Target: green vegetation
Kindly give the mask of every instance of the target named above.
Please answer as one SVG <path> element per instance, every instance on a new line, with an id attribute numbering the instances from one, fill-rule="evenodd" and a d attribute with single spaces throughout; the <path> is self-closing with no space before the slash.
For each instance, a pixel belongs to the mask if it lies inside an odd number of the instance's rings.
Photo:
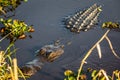
<path id="1" fill-rule="evenodd" d="M 110 22 L 112 21 L 103 23 L 102 28 L 106 28 L 113 29 L 120 28 L 120 27 L 119 23 L 115 22 Z"/>
<path id="2" fill-rule="evenodd" d="M 31 37 L 30 33 L 33 32 L 34 32 L 34 30 L 32 26 L 28 26 L 25 22 L 17 19 L 7 18 L 6 15 L 7 17 L 7 13 L 11 12 L 11 13 L 15 11 L 16 8 L 20 5 L 22 1 L 26 2 L 28 0 L 0 0 L 0 16 L 1 16 L 0 20 L 0 24 L 4 25 L 2 26 L 0 26 L 0 34 L 1 36 L 0 43 L 6 38 L 10 40 L 9 46 L 5 49 L 7 50 L 0 50 L 0 80 L 17 80 L 22 79 L 26 80 L 27 76 L 24 76 L 17 64 L 17 60 L 15 56 L 17 48 L 16 50 L 15 45 L 15 43 L 14 45 L 15 41 L 17 41 L 19 39 L 25 39 L 28 33 L 30 38 Z M 4 19 L 5 18 L 7 19 Z"/>
<path id="3" fill-rule="evenodd" d="M 15 11 L 16 8 L 20 5 L 22 1 L 27 2 L 27 0 L 0 0 L 0 15 L 2 15 L 6 16 L 8 12 L 12 12 Z"/>
<path id="4" fill-rule="evenodd" d="M 64 80 L 119 80 L 120 78 L 120 71 L 118 70 L 113 71 L 112 76 L 106 74 L 106 71 L 102 69 L 98 70 L 94 70 L 90 68 L 89 67 L 87 71 L 83 73 L 83 72 L 79 75 L 79 79 L 77 79 L 77 77 L 78 73 L 76 73 L 71 70 L 66 70 L 64 73 L 65 77 Z M 89 76 L 88 77 L 88 75 L 89 75 Z"/>
<path id="5" fill-rule="evenodd" d="M 76 73 L 71 70 L 66 70 L 64 73 L 65 77 L 64 80 L 76 80 L 77 76 L 78 73 Z M 85 72 L 81 72 L 80 77 L 79 75 L 79 80 L 86 80 L 87 78 L 86 73 Z"/>
<path id="6" fill-rule="evenodd" d="M 11 54 L 12 56 L 14 52 L 15 54 L 16 50 L 15 48 L 13 51 L 10 51 L 10 48 L 13 46 L 10 45 L 7 49 L 6 51 L 0 51 L 0 80 L 11 80 L 9 79 L 14 80 L 18 80 L 18 78 L 22 78 L 25 79 L 25 77 L 22 73 L 17 65 L 17 59 L 16 58 L 12 59 L 14 58 L 11 58 Z"/>
<path id="7" fill-rule="evenodd" d="M 34 30 L 32 26 L 26 26 L 28 25 L 24 23 L 26 22 L 18 20 L 14 19 L 15 20 L 9 19 L 5 20 L 1 18 L 0 21 L 0 22 L 5 26 L 0 29 L 0 33 L 2 37 L 6 35 L 8 35 L 7 38 L 8 40 L 9 38 L 10 42 L 14 42 L 18 39 L 22 39 L 26 38 L 26 33 L 30 32 L 34 32 Z"/>

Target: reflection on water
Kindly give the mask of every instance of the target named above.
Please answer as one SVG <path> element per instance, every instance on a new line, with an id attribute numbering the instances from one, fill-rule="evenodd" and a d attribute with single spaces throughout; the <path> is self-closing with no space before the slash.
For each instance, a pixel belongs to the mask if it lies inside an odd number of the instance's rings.
<path id="1" fill-rule="evenodd" d="M 56 40 L 61 39 L 61 43 L 65 44 L 67 42 L 71 40 L 72 44 L 68 46 L 65 46 L 65 51 L 63 55 L 57 60 L 54 62 L 50 64 L 49 63 L 44 66 L 43 66 L 42 70 L 37 73 L 28 80 L 38 80 L 42 79 L 47 80 L 63 80 L 64 76 L 63 75 L 64 70 L 66 66 L 69 68 L 77 71 L 80 61 L 83 57 L 85 53 L 102 35 L 105 31 L 100 28 L 102 22 L 107 21 L 113 21 L 120 20 L 120 13 L 119 9 L 120 5 L 119 6 L 120 1 L 118 0 L 115 1 L 111 0 L 101 1 L 103 0 L 97 0 L 99 1 L 94 0 L 90 1 L 86 0 L 58 0 L 60 1 L 52 0 L 29 0 L 27 3 L 23 4 L 19 7 L 17 8 L 16 15 L 14 18 L 19 18 L 17 19 L 23 20 L 27 22 L 27 24 L 33 24 L 36 31 L 32 34 L 33 38 L 20 41 L 17 42 L 15 46 L 19 48 L 19 51 L 17 51 L 17 55 L 19 62 L 20 66 L 25 65 L 23 64 L 31 60 L 35 57 L 35 52 L 36 50 L 41 48 L 41 46 L 52 43 Z M 95 3 L 102 5 L 103 10 L 100 15 L 99 18 L 100 21 L 98 27 L 87 32 L 82 32 L 79 34 L 75 34 L 70 32 L 69 30 L 65 29 L 61 22 L 63 18 L 64 17 L 74 13 L 75 11 L 84 9 L 94 4 Z M 101 45 L 102 47 L 103 58 L 102 59 L 98 59 L 98 54 L 94 51 L 88 60 L 88 64 L 83 67 L 87 68 L 87 66 L 98 69 L 101 68 L 108 70 L 110 74 L 110 72 L 115 69 L 120 69 L 118 63 L 119 65 L 120 61 L 114 57 L 110 50 L 106 41 L 103 41 Z M 119 48 L 120 42 L 119 32 L 111 31 L 109 35 L 108 35 L 113 43 L 114 49 L 118 52 L 116 53 L 120 52 Z M 5 45 L 5 43 L 2 44 Z"/>

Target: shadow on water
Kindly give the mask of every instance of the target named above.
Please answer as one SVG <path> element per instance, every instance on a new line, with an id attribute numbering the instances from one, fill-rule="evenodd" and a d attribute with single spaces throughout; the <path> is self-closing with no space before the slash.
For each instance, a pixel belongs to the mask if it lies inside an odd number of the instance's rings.
<path id="1" fill-rule="evenodd" d="M 120 4 L 119 6 L 120 1 L 118 0 L 115 1 L 111 0 L 101 1 L 103 0 L 94 0 L 90 1 L 86 0 L 58 0 L 60 1 L 54 0 L 30 0 L 26 3 L 23 3 L 22 5 L 17 8 L 16 15 L 14 18 L 17 18 L 26 22 L 30 25 L 33 24 L 36 31 L 32 34 L 33 38 L 20 41 L 21 40 L 17 41 L 16 45 L 19 49 L 17 52 L 18 62 L 20 66 L 31 60 L 35 57 L 35 51 L 43 46 L 47 44 L 53 43 L 55 40 L 62 39 L 60 43 L 67 43 L 65 42 L 70 41 L 73 43 L 70 45 L 65 47 L 65 53 L 58 59 L 55 62 L 44 65 L 41 71 L 40 71 L 34 75 L 29 79 L 27 80 L 63 80 L 64 76 L 63 75 L 64 70 L 68 68 L 72 69 L 76 71 L 78 69 L 80 62 L 84 55 L 91 46 L 102 36 L 105 31 L 100 28 L 102 22 L 107 21 L 113 21 L 120 20 L 120 9 L 119 11 Z M 95 3 L 102 5 L 103 10 L 99 17 L 100 22 L 97 28 L 90 30 L 87 32 L 82 32 L 79 34 L 75 34 L 66 29 L 62 25 L 62 18 L 71 14 L 78 10 L 81 10 L 90 6 L 94 4 Z M 88 64 L 84 66 L 86 67 L 84 68 L 90 67 L 98 69 L 101 68 L 106 69 L 111 74 L 111 70 L 120 69 L 118 64 L 120 64 L 120 61 L 113 56 L 109 50 L 108 43 L 104 42 L 100 45 L 102 45 L 103 53 L 103 58 L 100 60 L 95 50 L 88 60 Z M 110 38 L 117 52 L 120 52 L 118 48 L 120 44 L 119 38 L 119 32 L 117 32 L 111 31 L 109 35 L 108 35 Z M 108 65 L 112 67 L 108 68 Z M 2 43 L 1 45 L 6 45 Z"/>

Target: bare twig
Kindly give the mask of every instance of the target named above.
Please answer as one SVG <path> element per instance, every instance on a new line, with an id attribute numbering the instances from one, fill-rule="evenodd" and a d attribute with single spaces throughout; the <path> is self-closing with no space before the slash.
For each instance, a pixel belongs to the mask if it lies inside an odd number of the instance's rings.
<path id="1" fill-rule="evenodd" d="M 1 43 L 2 41 L 3 40 L 7 37 L 13 32 L 17 29 L 15 29 L 6 35 L 1 39 L 0 40 Z"/>
<path id="2" fill-rule="evenodd" d="M 102 73 L 104 77 L 105 77 L 104 80 L 109 80 L 108 76 L 106 73 L 103 69 L 99 70 L 99 72 L 93 78 L 92 80 L 96 80 L 98 76 L 99 77 Z M 107 78 L 105 79 L 105 78 Z"/>
<path id="3" fill-rule="evenodd" d="M 108 76 L 104 70 L 103 69 L 99 70 L 102 72 L 106 79 L 107 80 L 109 80 Z"/>
<path id="4" fill-rule="evenodd" d="M 112 44 L 109 38 L 108 37 L 107 35 L 105 38 L 108 42 L 111 50 L 114 55 L 118 58 L 120 59 L 120 58 L 117 54 L 113 48 Z"/>

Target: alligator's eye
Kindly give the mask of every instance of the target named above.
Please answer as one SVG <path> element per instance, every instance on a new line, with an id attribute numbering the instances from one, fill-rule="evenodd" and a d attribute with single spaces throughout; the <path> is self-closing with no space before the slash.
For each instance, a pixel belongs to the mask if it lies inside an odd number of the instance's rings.
<path id="1" fill-rule="evenodd" d="M 36 55 L 38 56 L 43 55 L 47 52 L 43 49 L 39 50 L 38 54 Z"/>
<path id="2" fill-rule="evenodd" d="M 48 59 L 49 55 L 53 52 L 51 51 L 47 51 L 45 55 Z"/>
<path id="3" fill-rule="evenodd" d="M 66 46 L 62 45 L 59 47 L 63 49 L 63 48 Z M 68 44 L 71 44 L 71 42 L 68 42 Z"/>

